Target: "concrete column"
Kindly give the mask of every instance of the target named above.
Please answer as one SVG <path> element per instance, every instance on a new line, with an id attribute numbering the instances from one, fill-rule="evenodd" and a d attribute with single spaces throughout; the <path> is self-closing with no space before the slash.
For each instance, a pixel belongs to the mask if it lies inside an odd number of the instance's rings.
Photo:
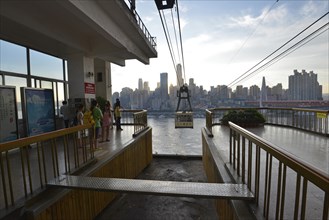
<path id="1" fill-rule="evenodd" d="M 111 67 L 110 62 L 101 60 L 99 59 L 95 59 L 94 64 L 95 71 L 96 97 L 100 96 L 109 101 L 113 100 L 112 99 L 112 91 L 111 72 Z"/>
<path id="2" fill-rule="evenodd" d="M 69 94 L 69 98 L 68 103 L 71 108 L 72 116 L 73 118 L 76 109 L 79 104 L 83 104 L 87 108 L 91 107 L 90 106 L 91 99 L 95 99 L 96 97 L 95 73 L 94 68 L 94 58 L 85 56 L 81 54 L 76 54 L 68 56 L 68 72 Z"/>

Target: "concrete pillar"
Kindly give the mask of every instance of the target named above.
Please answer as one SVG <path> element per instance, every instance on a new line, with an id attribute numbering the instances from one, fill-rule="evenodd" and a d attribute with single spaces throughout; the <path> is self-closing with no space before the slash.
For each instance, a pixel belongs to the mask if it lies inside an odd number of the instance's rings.
<path id="1" fill-rule="evenodd" d="M 113 100 L 112 99 L 112 91 L 111 72 L 111 67 L 110 62 L 101 60 L 99 59 L 95 59 L 94 61 L 95 75 L 96 93 L 96 97 L 100 96 L 109 101 Z"/>
<path id="2" fill-rule="evenodd" d="M 81 54 L 73 54 L 68 57 L 68 63 L 67 61 L 68 69 L 69 95 L 68 103 L 71 109 L 71 114 L 74 119 L 75 112 L 79 104 L 83 104 L 87 110 L 89 109 L 91 100 L 96 98 L 95 72 L 94 69 L 94 58 L 85 56 Z"/>

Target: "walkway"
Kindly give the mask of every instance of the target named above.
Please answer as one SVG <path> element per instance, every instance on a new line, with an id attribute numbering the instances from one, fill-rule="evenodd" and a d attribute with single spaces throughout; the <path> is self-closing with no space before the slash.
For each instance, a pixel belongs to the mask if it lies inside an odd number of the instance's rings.
<path id="1" fill-rule="evenodd" d="M 288 128 L 267 125 L 262 128 L 258 128 L 248 129 L 252 132 L 292 153 L 322 170 L 327 173 L 329 173 L 329 142 L 327 137 L 322 136 L 306 132 Z M 125 126 L 123 131 L 110 130 L 110 142 L 99 143 L 100 150 L 95 151 L 96 158 L 101 158 L 120 150 L 128 143 L 132 140 L 133 126 Z M 172 163 L 172 165 L 168 159 L 169 163 L 163 162 L 169 166 L 168 167 L 164 167 L 155 162 L 150 165 L 151 169 L 155 169 L 151 172 L 156 172 L 157 177 L 154 179 L 162 179 L 159 176 L 163 175 L 167 180 L 171 180 L 177 176 L 181 178 L 175 179 L 173 180 L 192 181 L 194 173 L 192 176 L 186 176 L 186 170 L 180 169 L 181 163 L 185 163 L 184 160 Z M 213 127 L 214 141 L 224 157 L 224 160 L 227 161 L 229 142 L 229 131 L 228 127 L 220 126 Z M 172 212 L 172 210 L 175 206 L 168 209 L 164 208 L 173 200 L 167 198 L 163 199 L 160 199 L 155 210 L 152 209 L 147 212 L 158 212 L 162 206 L 164 214 Z M 199 202 L 194 199 L 188 199 L 183 198 L 178 199 L 182 208 L 185 205 L 193 206 Z M 152 175 L 148 169 L 148 168 L 137 178 L 152 179 Z M 140 195 L 132 195 L 133 197 L 132 202 L 126 202 L 132 206 L 140 207 L 137 201 Z M 186 146 L 184 155 L 188 155 L 189 151 L 194 157 L 199 153 L 190 151 L 189 146 Z M 153 144 L 163 140 L 163 138 L 153 134 Z M 153 203 L 154 196 L 147 196 L 140 199 Z M 315 193 L 314 200 L 315 207 L 320 201 Z M 135 212 L 139 213 L 149 207 L 148 204 Z M 169 139 L 175 139 L 180 141 L 180 142 L 185 140 L 170 136 Z M 20 164 L 11 164 L 13 165 L 12 169 L 14 170 L 16 166 L 20 166 Z M 197 209 L 204 209 L 204 205 L 199 206 L 197 205 Z M 172 152 L 165 152 L 165 149 L 161 154 L 172 154 Z M 19 155 L 19 152 L 12 152 L 13 156 L 15 154 Z M 156 170 L 158 165 L 163 170 Z M 201 149 L 201 143 L 197 146 Z M 123 213 L 132 207 L 128 207 Z M 200 135 L 194 137 L 199 139 Z M 200 172 L 199 167 L 196 172 Z M 191 140 L 193 137 L 188 136 Z M 122 202 L 120 197 L 119 203 Z M 4 201 L 0 201 L 1 205 Z M 113 210 L 109 213 L 113 214 Z M 202 164 L 200 166 L 202 169 Z"/>
<path id="2" fill-rule="evenodd" d="M 213 199 L 193 198 L 181 197 L 161 196 L 134 194 L 122 194 L 101 213 L 96 219 L 97 220 L 119 219 L 122 220 L 142 219 L 146 220 L 169 219 L 218 219 Z M 154 157 L 152 162 L 136 179 L 161 180 L 179 181 L 192 182 L 207 182 L 201 158 L 165 157 Z"/>

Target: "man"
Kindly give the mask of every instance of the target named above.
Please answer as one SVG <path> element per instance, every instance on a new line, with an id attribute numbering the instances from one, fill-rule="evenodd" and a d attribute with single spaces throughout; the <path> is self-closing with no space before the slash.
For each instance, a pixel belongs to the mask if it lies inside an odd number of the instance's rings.
<path id="1" fill-rule="evenodd" d="M 99 133 L 101 126 L 101 121 L 103 117 L 102 111 L 100 109 L 97 101 L 96 100 L 92 100 L 91 105 L 91 109 L 90 109 L 92 113 L 93 119 L 95 123 L 94 126 L 94 132 L 92 136 L 92 144 L 91 142 L 92 147 L 90 147 L 94 150 L 98 149 L 97 146 L 97 141 L 99 134 Z"/>
<path id="2" fill-rule="evenodd" d="M 63 101 L 62 104 L 63 104 L 60 109 L 60 113 L 63 115 L 64 125 L 65 123 L 65 128 L 68 128 L 69 127 L 69 123 L 70 119 L 69 116 L 70 112 L 69 107 L 67 104 L 67 101 Z"/>
<path id="3" fill-rule="evenodd" d="M 124 130 L 121 127 L 121 112 L 122 108 L 120 102 L 120 101 L 117 97 L 116 102 L 114 106 L 114 113 L 115 119 L 117 130 Z"/>

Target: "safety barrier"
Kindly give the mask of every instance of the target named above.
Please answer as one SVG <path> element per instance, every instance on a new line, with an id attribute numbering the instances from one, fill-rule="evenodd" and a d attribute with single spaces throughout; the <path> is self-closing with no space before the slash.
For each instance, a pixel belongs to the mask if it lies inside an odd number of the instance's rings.
<path id="1" fill-rule="evenodd" d="M 269 124 L 283 126 L 291 127 L 304 130 L 311 132 L 317 133 L 323 135 L 329 136 L 329 110 L 308 109 L 296 108 L 252 108 L 256 109 L 263 114 L 266 120 L 265 124 Z M 221 124 L 221 120 L 224 115 L 229 111 L 233 110 L 237 111 L 249 109 L 251 108 L 214 108 L 212 109 L 206 110 L 206 127 L 212 136 L 212 126 Z"/>
<path id="2" fill-rule="evenodd" d="M 147 111 L 145 110 L 141 110 L 143 111 L 133 113 L 134 125 L 134 132 L 133 137 L 135 137 L 142 132 L 148 127 L 147 120 Z"/>
<path id="3" fill-rule="evenodd" d="M 20 139 L 13 141 L 0 144 L 0 171 L 1 169 L 0 209 L 13 207 L 19 203 L 21 199 L 26 199 L 36 194 L 40 189 L 44 189 L 48 180 L 58 176 L 64 173 L 69 174 L 73 173 L 78 169 L 93 161 L 94 157 L 94 153 L 87 147 L 89 142 L 88 134 L 91 134 L 92 125 L 82 125 L 78 126 Z"/>
<path id="4" fill-rule="evenodd" d="M 24 211 L 26 214 L 26 219 L 93 219 L 116 198 L 118 192 L 103 192 L 98 190 L 94 191 L 81 189 L 63 189 L 55 187 L 48 187 L 45 191 L 28 204 L 25 205 Z M 134 178 L 147 166 L 152 162 L 152 129 L 148 128 L 144 132 L 125 144 L 117 144 L 115 150 L 97 159 L 97 161 L 91 166 L 86 167 L 82 172 L 78 174 L 81 179 L 90 177 L 91 178 L 121 178 L 130 179 Z"/>
<path id="5" fill-rule="evenodd" d="M 328 219 L 329 195 L 329 175 L 310 165 L 299 159 L 295 156 L 282 150 L 278 147 L 242 128 L 230 122 L 230 139 L 229 162 L 231 164 L 232 172 L 240 178 L 242 183 L 247 184 L 249 189 L 255 194 L 255 204 L 263 210 L 263 216 L 267 219 L 271 218 L 280 219 L 321 219 Z M 314 204 L 314 201 L 320 201 L 319 204 Z M 310 197 L 313 197 L 312 203 Z M 320 213 L 315 212 L 320 210 Z"/>
<path id="6" fill-rule="evenodd" d="M 140 29 L 143 33 L 153 48 L 156 49 L 157 44 L 156 41 L 156 37 L 152 37 L 142 20 L 134 8 L 136 6 L 133 6 L 132 0 L 125 0 L 126 5 L 129 7 L 135 17 L 137 23 Z"/>

